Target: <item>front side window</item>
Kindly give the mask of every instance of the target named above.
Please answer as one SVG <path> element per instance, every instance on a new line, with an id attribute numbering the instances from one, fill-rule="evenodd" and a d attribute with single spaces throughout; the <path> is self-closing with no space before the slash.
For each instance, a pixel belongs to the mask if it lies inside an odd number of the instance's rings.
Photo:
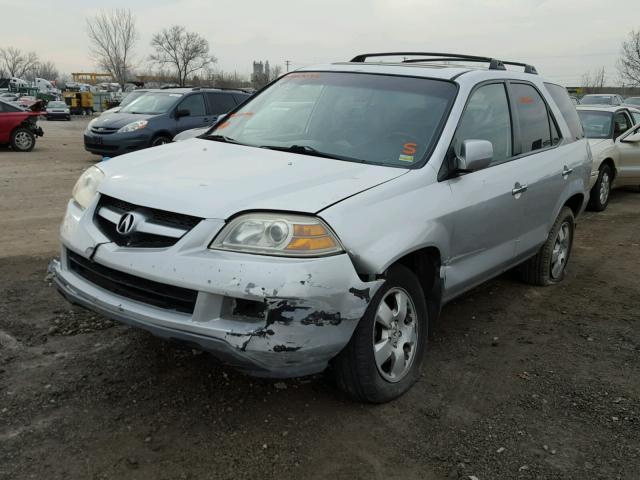
<path id="1" fill-rule="evenodd" d="M 466 140 L 473 139 L 490 141 L 493 146 L 493 162 L 498 163 L 512 157 L 512 143 L 511 120 L 508 101 L 504 84 L 499 83 L 482 86 L 473 92 L 466 106 L 454 138 L 453 147 L 456 155 L 460 155 L 462 143 Z"/>
<path id="2" fill-rule="evenodd" d="M 241 144 L 351 161 L 402 167 L 418 166 L 436 142 L 457 91 L 455 84 L 447 81 L 399 76 L 341 72 L 325 72 L 303 71 L 286 75 L 258 95 L 250 99 L 224 122 L 218 125 L 210 134 L 223 136 Z"/>
<path id="3" fill-rule="evenodd" d="M 600 139 L 610 138 L 612 129 L 613 114 L 608 112 L 584 110 L 580 110 L 578 113 L 587 138 Z"/>
<path id="4" fill-rule="evenodd" d="M 551 127 L 553 120 L 550 116 L 544 101 L 536 89 L 530 85 L 515 83 L 512 87 L 515 107 L 518 114 L 521 140 L 521 153 L 525 153 L 538 150 L 549 147 L 557 143 L 557 137 L 552 139 Z"/>
<path id="5" fill-rule="evenodd" d="M 633 121 L 634 124 L 640 124 L 640 112 L 630 112 L 632 113 Z"/>
<path id="6" fill-rule="evenodd" d="M 206 116 L 206 107 L 204 102 L 204 98 L 202 94 L 195 94 L 189 96 L 183 100 L 180 104 L 178 108 L 180 110 L 188 110 L 190 116 Z"/>
<path id="7" fill-rule="evenodd" d="M 627 114 L 623 112 L 617 112 L 614 116 L 614 130 L 613 135 L 615 139 L 620 135 L 626 131 L 631 128 L 632 124 Z"/>

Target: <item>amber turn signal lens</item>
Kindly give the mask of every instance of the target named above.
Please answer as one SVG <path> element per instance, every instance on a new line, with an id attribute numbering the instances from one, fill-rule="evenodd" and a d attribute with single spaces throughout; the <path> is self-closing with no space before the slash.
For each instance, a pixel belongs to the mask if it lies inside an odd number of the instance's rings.
<path id="1" fill-rule="evenodd" d="M 293 237 L 285 250 L 309 251 L 322 250 L 334 248 L 336 245 L 334 240 L 330 237 L 325 235 L 326 236 L 306 237 Z"/>
<path id="2" fill-rule="evenodd" d="M 328 234 L 328 233 L 324 226 L 319 224 L 306 225 L 296 224 L 294 226 L 294 236 L 299 237 L 323 236 Z"/>

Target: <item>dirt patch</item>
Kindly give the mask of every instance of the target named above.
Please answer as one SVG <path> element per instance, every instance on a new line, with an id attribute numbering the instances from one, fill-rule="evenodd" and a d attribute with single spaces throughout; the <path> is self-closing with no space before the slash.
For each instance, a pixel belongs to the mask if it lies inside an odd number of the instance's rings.
<path id="1" fill-rule="evenodd" d="M 345 399 L 327 376 L 275 382 L 258 381 L 217 365 L 208 355 L 169 344 L 140 331 L 130 329 L 66 303 L 45 280 L 47 260 L 58 253 L 57 227 L 76 177 L 97 158 L 83 152 L 81 134 L 86 121 L 43 123 L 45 135 L 30 155 L 0 149 L 0 417 L 0 478 L 95 479 L 305 478 L 312 479 L 394 478 L 563 479 L 636 479 L 640 465 L 640 194 L 633 191 L 614 192 L 609 209 L 604 214 L 587 214 L 580 222 L 567 279 L 563 284 L 545 289 L 525 286 L 506 275 L 480 287 L 446 307 L 428 351 L 421 379 L 405 397 L 383 406 L 358 405 Z"/>

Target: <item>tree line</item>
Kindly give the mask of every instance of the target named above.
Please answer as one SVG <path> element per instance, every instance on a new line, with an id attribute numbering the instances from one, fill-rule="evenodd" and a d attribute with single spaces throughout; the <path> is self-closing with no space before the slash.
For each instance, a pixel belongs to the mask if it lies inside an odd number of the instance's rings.
<path id="1" fill-rule="evenodd" d="M 167 82 L 175 83 L 181 86 L 217 81 L 219 86 L 249 86 L 260 87 L 281 74 L 281 67 L 274 68 L 271 76 L 249 82 L 246 78 L 213 70 L 217 60 L 210 50 L 209 42 L 200 33 L 189 31 L 179 24 L 164 28 L 153 36 L 150 45 L 152 52 L 146 60 L 157 70 L 144 73 L 137 69 L 137 73 L 150 78 L 163 78 Z M 115 81 L 122 85 L 135 78 L 134 65 L 138 64 L 135 51 L 139 38 L 135 17 L 129 9 L 101 10 L 85 20 L 91 56 L 99 68 L 112 76 Z M 31 80 L 36 77 L 50 79 L 59 79 L 59 73 L 52 62 L 40 60 L 35 52 L 24 52 L 11 46 L 0 49 L 0 77 L 12 76 Z M 632 30 L 622 43 L 617 68 L 622 82 L 628 86 L 640 86 L 640 29 Z M 593 72 L 588 72 L 582 76 L 583 88 L 605 87 L 605 72 L 603 67 Z"/>

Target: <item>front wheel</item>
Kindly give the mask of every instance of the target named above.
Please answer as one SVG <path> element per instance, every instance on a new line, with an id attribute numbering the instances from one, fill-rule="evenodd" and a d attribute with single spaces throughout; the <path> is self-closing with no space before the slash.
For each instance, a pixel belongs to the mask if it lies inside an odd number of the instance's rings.
<path id="1" fill-rule="evenodd" d="M 29 129 L 25 128 L 16 128 L 12 134 L 11 139 L 11 146 L 14 150 L 22 152 L 29 152 L 34 148 L 36 139 L 34 134 Z"/>
<path id="2" fill-rule="evenodd" d="M 395 265 L 389 269 L 386 281 L 373 298 L 347 346 L 333 361 L 338 386 L 353 399 L 373 403 L 381 403 L 389 401 L 405 393 L 418 379 L 427 341 L 428 329 L 428 318 L 426 302 L 420 283 L 412 271 L 401 265 Z"/>
<path id="3" fill-rule="evenodd" d="M 519 272 L 523 281 L 532 285 L 545 286 L 558 283 L 564 279 L 572 247 L 575 227 L 574 213 L 569 207 L 563 207 L 554 224 L 545 242 L 536 255 L 522 264 L 519 268 Z"/>
<path id="4" fill-rule="evenodd" d="M 157 135 L 159 136 L 154 137 L 152 141 L 150 146 L 153 147 L 165 144 L 171 142 L 171 139 L 167 137 L 162 135 Z"/>
<path id="5" fill-rule="evenodd" d="M 605 164 L 600 167 L 598 178 L 591 191 L 589 205 L 590 209 L 599 212 L 605 210 L 608 204 L 611 189 L 612 175 L 610 166 Z"/>

